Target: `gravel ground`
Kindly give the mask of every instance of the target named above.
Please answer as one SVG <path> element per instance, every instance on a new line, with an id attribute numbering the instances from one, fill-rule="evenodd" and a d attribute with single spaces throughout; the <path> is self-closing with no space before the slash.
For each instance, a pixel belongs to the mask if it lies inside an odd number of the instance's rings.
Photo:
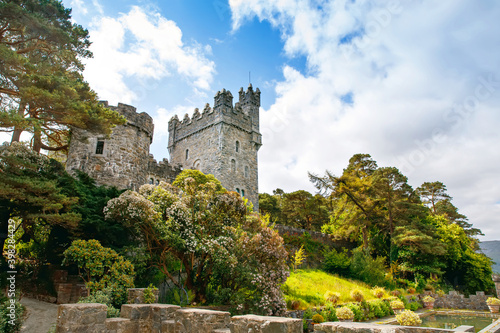
<path id="1" fill-rule="evenodd" d="M 32 298 L 22 297 L 21 302 L 26 308 L 27 317 L 24 322 L 21 329 L 20 333 L 47 333 L 53 326 L 56 322 L 57 318 L 57 311 L 58 305 L 37 300 Z"/>

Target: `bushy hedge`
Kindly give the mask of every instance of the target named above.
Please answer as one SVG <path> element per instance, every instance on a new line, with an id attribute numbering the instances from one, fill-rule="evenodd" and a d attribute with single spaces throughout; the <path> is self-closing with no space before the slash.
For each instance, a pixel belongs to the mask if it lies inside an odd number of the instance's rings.
<path id="1" fill-rule="evenodd" d="M 0 332 L 9 333 L 14 333 L 19 331 L 23 322 L 23 317 L 25 310 L 25 308 L 16 298 L 14 303 L 11 303 L 10 299 L 1 296 L 0 301 Z"/>

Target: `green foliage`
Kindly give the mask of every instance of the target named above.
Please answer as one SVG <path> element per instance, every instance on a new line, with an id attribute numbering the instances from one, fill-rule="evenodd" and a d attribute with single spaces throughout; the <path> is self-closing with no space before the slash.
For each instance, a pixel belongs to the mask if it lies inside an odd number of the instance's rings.
<path id="1" fill-rule="evenodd" d="M 360 302 L 364 300 L 364 297 L 362 292 L 358 289 L 353 289 L 355 290 L 351 291 L 351 295 L 350 293 L 351 298 L 358 302 Z"/>
<path id="2" fill-rule="evenodd" d="M 337 251 L 336 249 L 332 249 L 329 251 L 324 251 L 324 259 L 322 265 L 324 270 L 329 273 L 338 274 L 342 276 L 349 276 L 350 259 L 347 253 L 347 248 L 342 251 Z"/>
<path id="3" fill-rule="evenodd" d="M 143 295 L 143 299 L 145 304 L 152 304 L 156 302 L 155 292 L 158 291 L 158 288 L 157 288 L 151 284 L 144 290 Z"/>
<path id="4" fill-rule="evenodd" d="M 361 305 L 353 303 L 349 303 L 344 306 L 351 310 L 354 315 L 354 321 L 360 322 L 366 320 L 365 312 Z M 346 319 L 341 316 L 340 316 L 338 310 L 337 313 L 337 317 L 340 319 Z M 352 318 L 347 318 L 347 319 L 351 319 Z"/>
<path id="5" fill-rule="evenodd" d="M 305 254 L 305 253 L 304 249 L 303 244 L 294 254 L 292 257 L 292 266 L 293 270 L 294 270 L 304 262 L 307 257 Z"/>
<path id="6" fill-rule="evenodd" d="M 104 288 L 106 289 L 93 291 L 89 296 L 83 297 L 79 299 L 78 303 L 98 303 L 103 304 L 107 306 L 107 318 L 115 318 L 120 316 L 120 310 L 114 307 L 112 301 L 112 297 L 113 291 L 108 288 Z"/>
<path id="7" fill-rule="evenodd" d="M 316 314 L 312 316 L 312 322 L 315 323 L 323 323 L 325 321 L 324 317 L 320 314 Z"/>
<path id="8" fill-rule="evenodd" d="M 329 290 L 325 293 L 325 297 L 324 295 L 326 301 L 333 304 L 334 306 L 339 301 L 341 294 L 337 292 L 333 292 Z"/>
<path id="9" fill-rule="evenodd" d="M 25 308 L 19 301 L 17 297 L 13 298 L 13 302 L 9 299 L 5 297 L 0 297 L 0 332 L 8 333 L 12 333 L 19 332 L 21 328 L 24 318 Z"/>
<path id="10" fill-rule="evenodd" d="M 97 240 L 74 240 L 71 245 L 64 253 L 64 259 L 63 263 L 67 265 L 74 264 L 78 267 L 79 274 L 85 282 L 87 287 L 91 293 L 96 291 L 108 289 L 111 290 L 111 300 L 114 305 L 119 306 L 126 301 L 127 293 L 127 289 L 134 287 L 134 269 L 132 264 L 119 255 L 113 250 L 102 246 Z"/>
<path id="11" fill-rule="evenodd" d="M 219 180 L 214 176 L 210 174 L 206 175 L 200 171 L 192 169 L 185 169 L 178 175 L 172 184 L 176 187 L 182 190 L 186 189 L 187 184 L 185 180 L 189 178 L 193 180 L 196 186 L 204 185 L 211 182 L 215 187 L 215 192 L 220 194 L 226 192 Z"/>
<path id="12" fill-rule="evenodd" d="M 349 304 L 346 306 L 340 307 L 336 309 L 336 317 L 340 320 L 345 320 L 358 319 L 359 321 L 361 310 L 358 306 L 357 306 L 353 304 Z M 357 316 L 358 314 L 358 318 L 356 318 Z"/>
<path id="13" fill-rule="evenodd" d="M 350 268 L 351 276 L 367 283 L 378 285 L 385 285 L 385 274 L 386 272 L 384 262 L 384 258 L 380 257 L 373 259 L 369 254 L 365 253 L 362 249 L 358 248 L 353 251 L 353 255 L 351 264 Z"/>

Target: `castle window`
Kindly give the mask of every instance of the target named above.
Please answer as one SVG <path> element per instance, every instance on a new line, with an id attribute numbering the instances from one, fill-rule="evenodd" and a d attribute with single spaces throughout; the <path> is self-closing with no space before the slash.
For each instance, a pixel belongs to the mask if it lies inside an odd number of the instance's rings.
<path id="1" fill-rule="evenodd" d="M 233 158 L 231 161 L 231 172 L 236 172 L 236 162 Z"/>
<path id="2" fill-rule="evenodd" d="M 103 154 L 104 142 L 105 141 L 97 141 L 96 149 L 95 154 Z"/>
<path id="3" fill-rule="evenodd" d="M 159 180 L 156 180 L 156 185 L 159 185 Z"/>
<path id="4" fill-rule="evenodd" d="M 242 188 L 241 190 L 241 196 L 244 197 L 245 196 L 245 192 Z"/>
<path id="5" fill-rule="evenodd" d="M 240 145 L 239 141 L 236 141 L 235 146 L 235 151 L 238 152 L 239 152 Z"/>
<path id="6" fill-rule="evenodd" d="M 247 177 L 248 177 L 249 173 L 249 169 L 248 166 L 245 166 L 244 172 L 244 176 Z"/>
<path id="7" fill-rule="evenodd" d="M 155 179 L 151 178 L 150 177 L 149 184 L 154 185 L 154 180 Z"/>
<path id="8" fill-rule="evenodd" d="M 236 188 L 236 191 L 239 195 L 240 193 L 240 189 L 238 188 Z"/>
<path id="9" fill-rule="evenodd" d="M 185 155 L 185 159 L 188 160 L 189 156 L 189 149 L 186 149 Z"/>

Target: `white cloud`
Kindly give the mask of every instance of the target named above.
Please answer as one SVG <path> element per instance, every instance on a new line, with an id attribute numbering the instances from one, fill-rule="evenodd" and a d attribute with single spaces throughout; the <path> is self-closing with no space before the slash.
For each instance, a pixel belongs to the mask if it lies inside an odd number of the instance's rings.
<path id="1" fill-rule="evenodd" d="M 130 103 L 156 86 L 153 82 L 169 76 L 191 84 L 195 92 L 208 89 L 215 73 L 215 64 L 205 56 L 211 51 L 209 46 L 205 46 L 195 43 L 187 46 L 182 40 L 182 32 L 175 22 L 166 19 L 156 12 L 148 13 L 135 5 L 129 12 L 117 18 L 105 17 L 100 17 L 92 23 L 90 31 L 91 48 L 95 58 L 88 60 L 84 74 L 88 82 L 99 93 L 100 98 L 107 99 L 112 103 L 121 102 Z M 132 87 L 128 80 L 135 80 Z"/>
<path id="2" fill-rule="evenodd" d="M 500 43 L 499 26 L 500 5 L 493 1 L 477 2 L 455 1 L 385 1 L 378 3 L 359 1 L 310 2 L 295 0 L 265 0 L 252 1 L 230 0 L 234 30 L 254 17 L 268 21 L 282 31 L 285 53 L 292 57 L 304 55 L 307 59 L 307 70 L 301 72 L 288 66 L 283 67 L 284 80 L 276 85 L 277 100 L 269 109 L 261 113 L 261 128 L 264 143 L 259 155 L 261 191 L 269 192 L 278 186 L 290 191 L 298 189 L 314 190 L 307 178 L 307 171 L 323 173 L 326 168 L 339 175 L 354 153 L 369 153 L 382 166 L 397 166 L 406 174 L 414 187 L 426 181 L 443 181 L 463 214 L 486 233 L 485 239 L 500 239 L 500 231 L 495 227 L 499 213 L 500 185 L 500 155 L 497 151 L 500 144 L 498 105 L 500 101 L 500 65 L 497 58 Z M 352 92 L 353 104 L 343 103 L 340 97 Z"/>

